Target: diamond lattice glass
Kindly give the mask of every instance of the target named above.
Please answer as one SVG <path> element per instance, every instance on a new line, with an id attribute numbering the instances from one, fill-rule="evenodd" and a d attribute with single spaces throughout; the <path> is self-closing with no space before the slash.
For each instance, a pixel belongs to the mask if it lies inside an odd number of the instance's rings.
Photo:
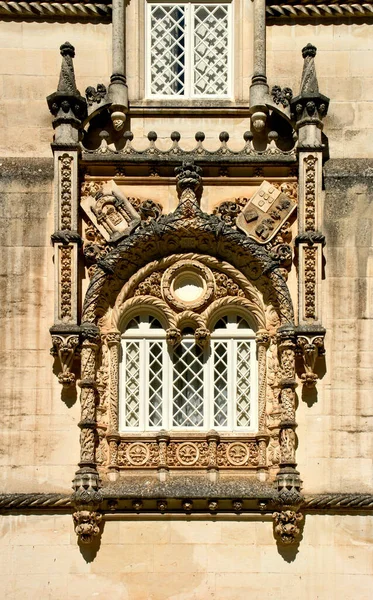
<path id="1" fill-rule="evenodd" d="M 133 342 L 128 342 L 125 347 L 125 396 L 126 400 L 125 413 L 125 423 L 126 427 L 139 427 L 140 397 L 140 351 L 139 342 L 135 341 Z"/>
<path id="2" fill-rule="evenodd" d="M 228 5 L 207 5 L 196 5 L 194 11 L 194 54 L 193 61 L 194 83 L 194 95 L 227 95 L 228 89 Z"/>
<path id="3" fill-rule="evenodd" d="M 160 341 L 156 341 L 152 342 L 149 342 L 149 426 L 153 427 L 162 426 L 162 391 L 163 383 L 162 379 L 163 369 L 163 343 Z"/>
<path id="4" fill-rule="evenodd" d="M 250 342 L 241 341 L 237 343 L 237 357 L 236 380 L 236 425 L 239 427 L 250 427 L 250 422 L 251 389 L 251 378 L 250 359 L 251 355 L 250 348 Z"/>
<path id="5" fill-rule="evenodd" d="M 181 344 L 174 350 L 173 373 L 173 426 L 186 427 L 199 427 L 203 426 L 204 419 L 203 414 L 204 402 L 203 389 L 204 379 L 203 356 L 203 351 L 195 344 L 194 340 L 183 340 Z"/>
<path id="6" fill-rule="evenodd" d="M 185 89 L 185 6 L 153 5 L 151 7 L 150 27 L 151 31 L 150 49 L 151 77 L 151 93 L 157 95 L 184 95 Z"/>
<path id="7" fill-rule="evenodd" d="M 221 342 L 215 342 L 213 346 L 213 374 L 214 384 L 213 388 L 214 392 L 214 427 L 227 426 L 228 422 L 228 368 L 227 364 L 228 356 L 227 344 L 226 340 Z"/>

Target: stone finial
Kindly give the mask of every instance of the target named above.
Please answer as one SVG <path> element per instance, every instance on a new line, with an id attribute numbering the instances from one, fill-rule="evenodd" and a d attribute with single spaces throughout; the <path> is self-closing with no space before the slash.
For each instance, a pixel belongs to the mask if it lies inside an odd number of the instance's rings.
<path id="1" fill-rule="evenodd" d="M 302 54 L 303 58 L 310 57 L 315 57 L 317 52 L 317 48 L 313 45 L 310 43 L 308 43 L 302 50 Z"/>
<path id="2" fill-rule="evenodd" d="M 68 94 L 75 94 L 80 95 L 76 87 L 74 68 L 72 59 L 75 57 L 75 48 L 68 42 L 66 42 L 60 46 L 60 51 L 62 58 L 62 62 L 61 66 L 60 77 L 57 89 L 57 92 Z"/>
<path id="3" fill-rule="evenodd" d="M 317 78 L 315 64 L 314 60 L 317 52 L 316 47 L 309 43 L 302 50 L 302 54 L 304 61 L 300 90 L 299 95 L 293 98 L 290 103 L 291 109 L 291 116 L 295 123 L 295 128 L 298 133 L 298 148 L 318 149 L 322 149 L 321 131 L 323 127 L 322 120 L 327 114 L 330 99 L 320 93 Z"/>
<path id="4" fill-rule="evenodd" d="M 47 100 L 50 111 L 54 117 L 53 126 L 56 131 L 54 140 L 56 144 L 78 143 L 78 130 L 87 115 L 87 102 L 80 94 L 76 86 L 73 62 L 75 54 L 75 49 L 68 41 L 60 46 L 60 52 L 62 57 L 62 61 L 57 91 L 48 96 Z M 67 124 L 71 128 L 65 128 Z"/>
<path id="5" fill-rule="evenodd" d="M 304 61 L 302 77 L 300 91 L 300 95 L 314 94 L 318 94 L 319 90 L 314 59 L 317 51 L 316 47 L 309 43 L 302 50 L 302 54 Z"/>
<path id="6" fill-rule="evenodd" d="M 195 192 L 201 187 L 202 181 L 202 171 L 201 167 L 195 165 L 193 161 L 184 161 L 181 166 L 175 168 L 176 180 L 178 190 L 181 192 L 186 189 L 190 189 Z"/>

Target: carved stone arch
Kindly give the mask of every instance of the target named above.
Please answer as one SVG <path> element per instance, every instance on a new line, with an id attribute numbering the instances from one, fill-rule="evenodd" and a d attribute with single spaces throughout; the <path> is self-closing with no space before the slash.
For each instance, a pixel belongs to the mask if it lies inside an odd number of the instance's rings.
<path id="1" fill-rule="evenodd" d="M 215 216 L 202 213 L 200 217 L 188 221 L 188 228 L 182 219 L 177 219 L 177 210 L 173 214 L 161 217 L 157 222 L 148 224 L 134 232 L 99 262 L 86 294 L 83 309 L 83 322 L 96 322 L 106 314 L 109 308 L 113 308 L 119 295 L 127 296 L 133 284 L 130 280 L 133 275 L 143 277 L 147 269 L 153 269 L 163 261 L 171 260 L 170 251 L 176 251 L 184 257 L 196 256 L 196 250 L 205 255 L 205 260 L 218 261 L 220 265 L 229 264 L 237 270 L 249 283 L 251 290 L 256 288 L 263 294 L 266 304 L 272 303 L 282 325 L 293 324 L 293 308 L 290 293 L 278 263 L 272 259 L 264 248 L 243 234 L 224 224 Z"/>
<path id="2" fill-rule="evenodd" d="M 115 329 L 119 331 L 123 330 L 124 319 L 128 321 L 134 316 L 138 314 L 138 310 L 147 308 L 158 318 L 165 329 L 176 326 L 174 313 L 163 300 L 149 296 L 136 296 L 126 300 L 126 301 L 114 310 L 112 311 L 111 318 L 110 329 Z"/>
<path id="3" fill-rule="evenodd" d="M 246 298 L 228 297 L 221 298 L 213 302 L 202 314 L 205 320 L 207 328 L 211 330 L 214 324 L 220 317 L 224 315 L 233 307 L 235 308 L 235 312 L 242 314 L 249 322 L 255 332 L 266 329 L 265 316 L 264 311 L 260 310 L 260 308 Z"/>

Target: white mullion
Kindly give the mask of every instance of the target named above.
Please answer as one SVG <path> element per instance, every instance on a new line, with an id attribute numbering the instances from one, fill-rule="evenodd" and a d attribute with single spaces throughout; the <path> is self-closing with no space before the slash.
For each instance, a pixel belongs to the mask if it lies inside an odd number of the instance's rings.
<path id="1" fill-rule="evenodd" d="M 170 381 L 170 361 L 167 349 L 167 343 L 165 340 L 161 340 L 162 346 L 162 423 L 161 427 L 164 429 L 169 429 L 169 411 L 168 400 L 170 397 L 169 385 Z"/>
<path id="2" fill-rule="evenodd" d="M 119 375 L 120 388 L 119 389 L 119 427 L 120 431 L 124 431 L 126 420 L 126 342 L 123 340 L 121 340 L 122 361 L 120 362 Z"/>
<path id="3" fill-rule="evenodd" d="M 152 4 L 146 1 L 145 31 L 145 89 L 146 97 L 151 97 L 152 93 L 151 92 L 152 68 L 151 59 L 151 16 Z"/>
<path id="4" fill-rule="evenodd" d="M 256 357 L 256 343 L 254 340 L 250 340 L 250 360 L 251 364 L 250 375 L 250 428 L 256 431 L 258 424 L 258 370 L 259 366 Z M 255 409 L 254 406 L 254 401 L 255 403 Z"/>
<path id="5" fill-rule="evenodd" d="M 149 376 L 150 340 L 143 338 L 140 342 L 140 403 L 139 426 L 140 430 L 149 430 Z"/>
<path id="6" fill-rule="evenodd" d="M 213 374 L 214 360 L 214 342 L 211 342 L 210 347 L 210 353 L 208 347 L 204 349 L 203 364 L 204 375 L 203 378 L 203 402 L 204 424 L 204 429 L 212 429 L 214 425 L 214 377 L 210 375 Z M 212 393 L 208 392 L 212 389 Z"/>
<path id="7" fill-rule="evenodd" d="M 233 22 L 234 15 L 233 14 L 233 1 L 228 4 L 228 48 L 227 71 L 227 97 L 233 97 L 233 87 L 234 75 L 233 70 L 234 66 L 233 55 L 233 43 L 234 45 L 233 35 L 234 31 Z"/>
<path id="8" fill-rule="evenodd" d="M 167 358 L 168 362 L 168 368 L 167 372 L 168 380 L 166 389 L 167 389 L 168 396 L 166 400 L 167 408 L 167 424 L 166 429 L 173 429 L 173 389 L 174 367 L 174 350 L 171 346 L 171 348 L 167 349 L 166 350 L 168 354 Z"/>
<path id="9" fill-rule="evenodd" d="M 237 367 L 237 341 L 231 338 L 227 340 L 228 372 L 227 376 L 228 386 L 228 428 L 232 431 L 236 429 L 236 422 L 237 404 L 236 389 Z"/>
<path id="10" fill-rule="evenodd" d="M 185 56 L 184 97 L 191 98 L 194 93 L 194 50 L 193 46 L 194 34 L 194 4 L 188 3 L 190 4 L 185 4 Z"/>

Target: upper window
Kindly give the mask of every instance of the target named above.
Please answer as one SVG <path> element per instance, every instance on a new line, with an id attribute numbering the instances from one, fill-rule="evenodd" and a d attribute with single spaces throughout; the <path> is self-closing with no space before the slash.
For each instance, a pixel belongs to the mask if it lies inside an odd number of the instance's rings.
<path id="1" fill-rule="evenodd" d="M 203 350 L 196 344 L 193 330 L 184 329 L 180 344 L 173 348 L 167 346 L 165 330 L 157 319 L 147 314 L 142 314 L 132 319 L 127 326 L 122 338 L 122 356 L 120 378 L 120 418 L 122 431 L 140 431 L 156 429 L 215 429 L 233 431 L 254 431 L 256 426 L 257 369 L 255 335 L 247 321 L 238 314 L 230 314 L 220 318 L 213 329 L 209 346 Z"/>
<path id="2" fill-rule="evenodd" d="M 174 3 L 147 3 L 147 31 L 146 35 L 147 45 L 147 97 L 170 98 L 226 98 L 231 96 L 232 70 L 231 66 L 232 24 L 232 6 L 228 3 Z"/>

